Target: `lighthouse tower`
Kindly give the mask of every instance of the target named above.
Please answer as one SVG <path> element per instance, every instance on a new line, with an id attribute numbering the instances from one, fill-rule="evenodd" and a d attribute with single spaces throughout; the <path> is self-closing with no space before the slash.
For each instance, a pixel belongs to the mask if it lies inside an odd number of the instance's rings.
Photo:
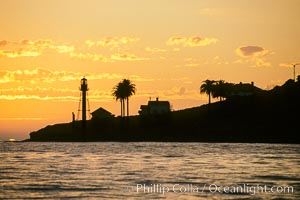
<path id="1" fill-rule="evenodd" d="M 87 102 L 86 98 L 88 89 L 87 80 L 86 78 L 82 78 L 81 81 L 81 87 L 80 89 L 82 93 L 82 120 L 85 121 L 86 121 L 86 102 Z"/>
<path id="2" fill-rule="evenodd" d="M 87 102 L 89 104 L 87 97 L 87 93 L 88 89 L 87 79 L 86 78 L 82 78 L 81 80 L 81 84 L 80 88 L 79 88 L 81 92 L 80 97 L 80 99 L 78 111 L 78 116 L 77 116 L 79 119 L 79 112 L 81 111 L 82 113 L 82 121 L 85 122 L 87 118 L 86 112 L 89 111 L 89 107 L 87 111 Z M 81 106 L 81 109 L 80 108 Z"/>

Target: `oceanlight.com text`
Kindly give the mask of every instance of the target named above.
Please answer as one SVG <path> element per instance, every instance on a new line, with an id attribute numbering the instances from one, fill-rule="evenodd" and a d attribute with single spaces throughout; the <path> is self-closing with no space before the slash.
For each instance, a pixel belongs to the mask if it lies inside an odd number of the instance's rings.
<path id="1" fill-rule="evenodd" d="M 231 185 L 227 186 L 215 184 L 186 184 L 187 185 L 179 184 L 167 185 L 157 183 L 153 184 L 137 184 L 135 189 L 136 193 L 158 193 L 164 195 L 168 193 L 202 193 L 206 192 L 206 193 L 229 194 L 244 194 L 255 195 L 259 193 L 275 194 L 290 194 L 294 192 L 293 186 L 281 186 L 257 184 L 247 184 Z"/>

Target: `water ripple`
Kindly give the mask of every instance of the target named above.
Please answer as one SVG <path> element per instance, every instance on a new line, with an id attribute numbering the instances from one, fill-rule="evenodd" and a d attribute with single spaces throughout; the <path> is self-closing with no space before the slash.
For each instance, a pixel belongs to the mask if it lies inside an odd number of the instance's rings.
<path id="1" fill-rule="evenodd" d="M 219 144 L 197 143 L 86 143 L 0 143 L 0 199 L 58 199 L 62 198 L 81 199 L 194 199 L 300 199 L 300 150 L 299 145 L 257 144 Z M 137 193 L 137 184 L 144 184 L 148 186 L 155 184 L 171 187 L 176 184 L 185 187 L 189 185 L 200 186 L 214 184 L 227 186 L 234 185 L 241 185 L 246 183 L 252 185 L 261 184 L 283 186 L 291 185 L 295 187 L 294 194 L 281 194 L 275 193 L 269 194 L 259 193 L 254 196 L 249 193 L 214 194 L 206 188 L 202 192 L 170 193 L 164 195 L 155 192 Z"/>

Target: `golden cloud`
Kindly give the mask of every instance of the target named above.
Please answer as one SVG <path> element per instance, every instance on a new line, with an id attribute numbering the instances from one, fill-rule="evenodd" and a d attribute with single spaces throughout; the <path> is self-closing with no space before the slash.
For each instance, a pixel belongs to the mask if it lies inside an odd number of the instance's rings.
<path id="1" fill-rule="evenodd" d="M 284 67 L 289 67 L 289 68 L 294 66 L 295 64 L 296 66 L 300 65 L 300 63 L 280 63 L 279 66 Z"/>
<path id="2" fill-rule="evenodd" d="M 292 67 L 292 64 L 286 63 L 280 63 L 279 66 L 284 67 Z"/>
<path id="3" fill-rule="evenodd" d="M 121 61 L 133 61 L 148 60 L 148 58 L 145 58 L 139 57 L 133 54 L 128 53 L 118 54 L 112 54 L 111 56 L 107 57 L 103 55 L 99 54 L 80 53 L 79 53 L 70 53 L 70 56 L 74 58 L 78 58 L 82 60 L 99 61 L 106 63 L 110 62 Z"/>
<path id="4" fill-rule="evenodd" d="M 130 37 L 107 37 L 97 41 L 90 40 L 86 40 L 85 43 L 88 47 L 99 46 L 106 47 L 115 46 L 124 45 L 132 42 L 136 42 L 140 40 L 140 38 Z"/>
<path id="5" fill-rule="evenodd" d="M 166 52 L 166 50 L 165 49 L 155 48 L 146 47 L 145 50 L 148 52 L 154 53 L 161 52 Z"/>
<path id="6" fill-rule="evenodd" d="M 62 100 L 66 101 L 67 100 L 78 101 L 78 97 L 72 96 L 47 96 L 31 95 L 26 95 L 22 94 L 24 95 L 0 95 L 0 99 L 5 100 L 16 100 L 23 99 L 24 100 L 28 99 L 45 100 Z"/>
<path id="7" fill-rule="evenodd" d="M 16 88 L 4 89 L 0 89 L 0 99 L 5 100 L 31 99 L 42 100 L 48 100 L 69 101 L 78 101 L 78 95 L 79 91 L 77 90 L 66 88 L 41 87 L 24 87 L 20 86 Z M 98 90 L 96 89 L 89 92 L 89 99 L 93 99 L 93 101 L 111 101 L 112 97 L 111 95 L 111 91 L 105 90 Z"/>
<path id="8" fill-rule="evenodd" d="M 174 36 L 172 37 L 171 37 L 168 39 L 166 43 L 168 44 L 166 45 L 178 45 L 186 42 L 187 38 L 183 37 L 178 37 Z"/>
<path id="9" fill-rule="evenodd" d="M 242 46 L 244 47 L 240 47 L 236 49 L 237 56 L 238 55 L 242 57 L 257 56 L 264 56 L 270 54 L 270 51 L 258 46 Z"/>
<path id="10" fill-rule="evenodd" d="M 148 60 L 148 58 L 145 58 L 139 57 L 133 54 L 128 53 L 125 53 L 121 54 L 114 54 L 110 56 L 111 60 L 120 61 L 133 61 Z"/>
<path id="11" fill-rule="evenodd" d="M 183 66 L 188 67 L 197 67 L 201 65 L 198 63 L 188 63 Z"/>
<path id="12" fill-rule="evenodd" d="M 59 53 L 72 53 L 74 51 L 74 47 L 72 46 L 62 45 L 59 45 L 55 46 L 51 46 L 52 49 L 54 49 Z"/>
<path id="13" fill-rule="evenodd" d="M 259 67 L 267 67 L 271 66 L 271 63 L 264 60 L 265 59 L 260 58 L 256 58 L 255 61 L 256 66 Z"/>
<path id="14" fill-rule="evenodd" d="M 105 62 L 105 63 L 109 62 L 113 62 L 110 59 L 100 54 L 96 54 L 84 53 L 76 53 L 72 52 L 71 54 L 70 52 L 70 57 L 75 58 L 77 58 L 83 60 L 98 61 Z"/>
<path id="15" fill-rule="evenodd" d="M 74 51 L 74 47 L 73 46 L 65 45 L 61 45 L 55 44 L 52 40 L 48 39 L 44 40 L 40 39 L 35 41 L 27 40 L 22 40 L 17 42 L 4 40 L 0 41 L 0 56 L 9 57 L 7 58 L 28 57 L 33 57 L 40 56 L 45 49 L 51 49 L 59 53 L 69 53 Z"/>
<path id="16" fill-rule="evenodd" d="M 65 88 L 60 88 L 44 87 L 46 88 L 38 87 L 32 87 L 34 88 L 26 87 L 20 87 L 15 88 L 5 89 L 0 89 L 0 100 L 28 100 L 32 99 L 37 100 L 43 100 L 66 101 L 71 101 L 78 102 L 78 97 L 79 91 L 77 90 Z M 184 87 L 173 87 L 173 88 L 162 90 L 138 90 L 136 97 L 140 97 L 147 98 L 150 96 L 154 97 L 158 96 L 162 99 L 175 100 L 187 100 L 185 99 L 194 100 L 201 100 L 201 98 L 206 99 L 206 97 L 200 94 L 198 90 L 192 89 L 188 89 Z M 96 89 L 89 91 L 89 99 L 94 102 L 111 102 L 113 98 L 110 90 L 103 90 Z"/>
<path id="17" fill-rule="evenodd" d="M 70 45 L 62 44 L 58 44 L 53 41 L 49 39 L 41 39 L 33 41 L 32 40 L 10 41 L 4 40 L 0 41 L 0 57 L 14 58 L 21 57 L 34 57 L 42 55 L 46 50 L 51 50 L 57 53 L 68 54 L 72 58 L 77 58 L 83 60 L 97 61 L 104 62 L 127 61 L 148 60 L 145 58 L 139 57 L 131 53 L 115 53 L 111 55 L 106 55 L 98 54 L 87 52 L 76 52 L 74 46 Z M 140 40 L 139 38 L 127 37 L 112 37 L 110 38 L 105 38 L 98 41 L 94 41 L 88 40 L 84 43 L 90 47 L 96 46 L 109 47 L 117 47 L 120 45 L 125 45 Z"/>
<path id="18" fill-rule="evenodd" d="M 1 56 L 10 58 L 25 57 L 33 57 L 40 56 L 41 54 L 41 52 L 28 50 L 19 49 L 17 50 L 0 50 L 0 58 Z"/>
<path id="19" fill-rule="evenodd" d="M 52 82 L 77 81 L 82 78 L 82 73 L 67 71 L 53 71 L 43 68 L 38 68 L 33 70 L 0 71 L 0 82 L 7 83 L 13 86 L 11 87 L 0 88 L 0 100 L 8 100 L 29 99 L 42 100 L 65 101 L 72 101 L 77 102 L 79 92 L 77 88 L 66 88 L 65 84 L 61 84 L 63 88 L 57 87 L 52 87 Z M 197 90 L 192 90 L 182 87 L 175 87 L 165 90 L 139 90 L 136 97 L 143 97 L 147 98 L 150 96 L 158 96 L 164 99 L 175 100 L 191 99 L 198 100 L 201 96 Z M 96 102 L 111 102 L 113 98 L 110 90 L 104 90 L 94 89 L 89 92 L 89 99 Z M 125 77 L 125 75 L 108 73 L 90 74 L 85 74 L 88 80 L 96 80 L 109 79 L 120 80 Z M 163 79 L 159 79 L 143 77 L 136 75 L 131 75 L 126 77 L 136 82 L 151 82 L 164 81 Z M 172 78 L 172 81 L 179 81 L 182 83 L 190 79 L 187 77 Z M 14 83 L 15 82 L 19 83 L 16 87 Z M 39 83 L 37 84 L 27 84 L 29 83 Z"/>
<path id="20" fill-rule="evenodd" d="M 258 67 L 266 67 L 271 66 L 271 63 L 266 61 L 265 58 L 265 56 L 273 54 L 274 53 L 262 47 L 256 46 L 244 46 L 236 49 L 236 54 L 241 57 L 244 58 L 237 61 L 235 62 L 240 63 L 253 63 Z"/>
<path id="21" fill-rule="evenodd" d="M 198 36 L 192 37 L 180 37 L 174 36 L 169 38 L 166 43 L 168 45 L 182 45 L 186 47 L 187 46 L 192 47 L 207 46 L 214 43 L 218 42 L 218 39 L 214 38 L 202 38 Z"/>
<path id="22" fill-rule="evenodd" d="M 64 82 L 67 81 L 74 81 L 79 80 L 82 78 L 83 74 L 79 72 L 65 71 L 52 71 L 48 69 L 42 68 L 37 68 L 33 70 L 18 70 L 10 71 L 4 70 L 0 71 L 0 83 L 8 83 L 12 82 L 27 83 L 33 83 L 33 84 L 38 82 L 49 83 L 60 81 Z M 124 75 L 120 74 L 112 73 L 101 73 L 99 74 L 85 73 L 85 76 L 90 80 L 104 80 L 120 79 L 125 78 Z M 137 75 L 131 75 L 128 77 L 133 79 L 133 80 L 142 82 L 145 81 L 152 81 L 155 79 L 148 78 L 144 78 Z"/>

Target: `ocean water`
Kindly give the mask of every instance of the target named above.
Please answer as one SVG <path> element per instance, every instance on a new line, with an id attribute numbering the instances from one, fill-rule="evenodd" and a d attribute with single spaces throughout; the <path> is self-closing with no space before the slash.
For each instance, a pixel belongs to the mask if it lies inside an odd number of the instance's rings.
<path id="1" fill-rule="evenodd" d="M 0 199 L 59 199 L 63 198 L 78 199 L 300 199 L 300 145 L 276 144 L 238 144 L 214 143 L 78 143 L 1 142 L 0 147 Z"/>

